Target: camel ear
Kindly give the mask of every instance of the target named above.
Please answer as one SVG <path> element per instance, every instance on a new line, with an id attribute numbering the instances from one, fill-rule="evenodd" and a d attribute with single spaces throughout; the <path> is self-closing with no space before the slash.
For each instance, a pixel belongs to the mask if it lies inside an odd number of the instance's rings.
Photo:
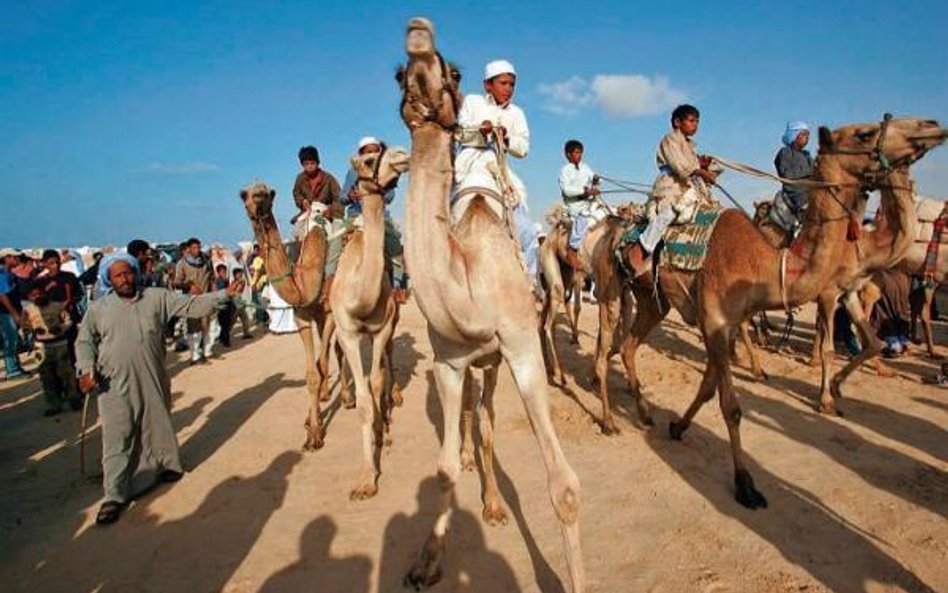
<path id="1" fill-rule="evenodd" d="M 819 149 L 832 149 L 836 146 L 830 130 L 825 126 L 819 126 Z"/>
<path id="2" fill-rule="evenodd" d="M 275 189 L 270 189 L 270 196 L 271 200 L 276 198 L 276 193 Z"/>
<path id="3" fill-rule="evenodd" d="M 400 87 L 404 88 L 405 73 L 406 69 L 404 65 L 399 65 L 396 70 L 395 76 L 395 80 L 396 80 Z"/>
<path id="4" fill-rule="evenodd" d="M 247 198 L 247 191 L 244 189 L 242 189 L 239 193 L 241 200 L 246 200 Z"/>

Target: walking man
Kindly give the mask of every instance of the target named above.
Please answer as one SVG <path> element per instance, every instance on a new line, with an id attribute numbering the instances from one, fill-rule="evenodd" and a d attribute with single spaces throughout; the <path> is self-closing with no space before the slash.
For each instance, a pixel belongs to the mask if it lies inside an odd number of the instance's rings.
<path id="1" fill-rule="evenodd" d="M 114 523 L 132 496 L 132 478 L 139 467 L 156 471 L 159 481 L 172 482 L 183 476 L 177 441 L 169 412 L 170 400 L 170 379 L 165 366 L 164 325 L 171 316 L 199 319 L 207 317 L 239 287 L 232 285 L 223 291 L 197 296 L 180 295 L 164 288 L 140 287 L 137 279 L 138 261 L 128 254 L 120 253 L 107 257 L 100 266 L 100 284 L 109 291 L 93 303 L 82 322 L 76 346 L 81 391 L 89 393 L 99 386 L 98 407 L 102 424 L 104 501 L 95 520 L 99 525 Z"/>

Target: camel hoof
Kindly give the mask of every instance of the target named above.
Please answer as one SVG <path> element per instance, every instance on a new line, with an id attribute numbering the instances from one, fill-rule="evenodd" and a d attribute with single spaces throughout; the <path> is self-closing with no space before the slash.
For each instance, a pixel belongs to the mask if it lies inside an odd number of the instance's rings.
<path id="1" fill-rule="evenodd" d="M 748 471 L 742 469 L 735 472 L 735 483 L 736 489 L 735 498 L 739 504 L 750 509 L 767 508 L 768 504 L 766 499 L 755 487 L 753 479 Z"/>
<path id="2" fill-rule="evenodd" d="M 687 429 L 687 425 L 681 422 L 673 421 L 669 423 L 669 435 L 672 440 L 682 441 L 683 435 Z"/>
<path id="3" fill-rule="evenodd" d="M 343 398 L 342 400 L 342 404 L 345 409 L 355 409 L 356 407 L 356 403 L 355 399 L 350 397 L 349 399 Z"/>
<path id="4" fill-rule="evenodd" d="M 319 396 L 319 401 L 322 403 L 328 402 L 331 398 L 330 393 L 327 391 L 322 391 Z"/>
<path id="5" fill-rule="evenodd" d="M 485 503 L 482 512 L 482 518 L 489 526 L 505 526 L 508 522 L 508 515 L 502 504 L 498 502 L 491 503 Z"/>
<path id="6" fill-rule="evenodd" d="M 601 423 L 601 433 L 605 436 L 616 436 L 622 433 L 611 418 L 606 420 Z"/>
<path id="7" fill-rule="evenodd" d="M 366 483 L 356 487 L 351 490 L 349 496 L 350 500 L 355 501 L 366 500 L 375 496 L 378 491 L 378 486 L 373 482 Z"/>
<path id="8" fill-rule="evenodd" d="M 835 404 L 831 403 L 830 404 L 820 403 L 821 404 L 817 407 L 817 411 L 822 414 L 833 416 L 843 417 L 844 415 L 841 411 L 836 408 Z"/>
<path id="9" fill-rule="evenodd" d="M 314 452 L 322 448 L 324 444 L 324 438 L 320 436 L 321 437 L 308 437 L 303 446 L 303 451 L 308 452 Z"/>
<path id="10" fill-rule="evenodd" d="M 404 403 L 404 398 L 402 394 L 401 389 L 396 386 L 392 388 L 392 394 L 391 394 L 393 405 L 396 407 L 402 407 Z"/>
<path id="11" fill-rule="evenodd" d="M 893 369 L 884 363 L 878 362 L 876 365 L 876 370 L 879 377 L 886 378 L 894 378 L 897 374 Z"/>
<path id="12" fill-rule="evenodd" d="M 467 450 L 462 450 L 461 455 L 461 467 L 463 471 L 468 472 L 474 472 L 476 468 L 476 461 L 475 456 L 473 451 Z"/>
<path id="13" fill-rule="evenodd" d="M 420 556 L 403 580 L 404 587 L 420 591 L 436 584 L 442 579 L 441 562 L 444 552 L 444 545 L 442 540 L 434 535 L 431 535 L 425 545 Z"/>

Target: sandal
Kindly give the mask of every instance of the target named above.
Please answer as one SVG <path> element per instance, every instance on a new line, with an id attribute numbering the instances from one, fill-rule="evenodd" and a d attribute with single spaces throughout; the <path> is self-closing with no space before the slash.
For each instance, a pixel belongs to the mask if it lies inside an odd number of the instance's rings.
<path id="1" fill-rule="evenodd" d="M 96 523 L 99 525 L 107 525 L 116 522 L 119 518 L 125 506 L 124 504 L 116 501 L 106 501 L 101 505 L 96 517 Z"/>

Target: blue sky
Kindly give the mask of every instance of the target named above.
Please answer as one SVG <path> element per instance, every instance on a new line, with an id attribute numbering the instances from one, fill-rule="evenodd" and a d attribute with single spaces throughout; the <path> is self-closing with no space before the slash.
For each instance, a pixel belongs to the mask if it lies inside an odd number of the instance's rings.
<path id="1" fill-rule="evenodd" d="M 191 236 L 230 243 L 251 236 L 237 190 L 257 177 L 278 189 L 277 212 L 283 224 L 293 213 L 291 190 L 300 145 L 317 144 L 325 167 L 341 180 L 357 138 L 372 133 L 396 145 L 407 145 L 408 135 L 397 114 L 399 96 L 392 73 L 403 58 L 404 26 L 410 16 L 427 15 L 435 22 L 441 53 L 462 67 L 464 92 L 478 92 L 483 63 L 501 56 L 514 61 L 519 73 L 516 100 L 526 111 L 532 134 L 532 153 L 514 166 L 528 186 L 534 219 L 558 199 L 556 179 L 566 138 L 579 137 L 587 146 L 587 160 L 605 175 L 644 182 L 653 180 L 655 145 L 666 130 L 668 107 L 679 99 L 695 103 L 703 112 L 698 140 L 701 150 L 770 168 L 785 121 L 799 119 L 832 126 L 878 119 L 884 111 L 948 120 L 948 46 L 943 42 L 948 2 L 841 2 L 741 3 L 680 1 L 673 3 L 584 2 L 322 2 L 24 2 L 5 6 L 0 24 L 0 196 L 0 246 L 123 244 L 135 236 L 167 242 Z M 948 198 L 948 149 L 942 147 L 919 164 L 916 172 L 922 193 Z M 746 203 L 774 191 L 775 186 L 728 174 L 720 181 Z"/>

